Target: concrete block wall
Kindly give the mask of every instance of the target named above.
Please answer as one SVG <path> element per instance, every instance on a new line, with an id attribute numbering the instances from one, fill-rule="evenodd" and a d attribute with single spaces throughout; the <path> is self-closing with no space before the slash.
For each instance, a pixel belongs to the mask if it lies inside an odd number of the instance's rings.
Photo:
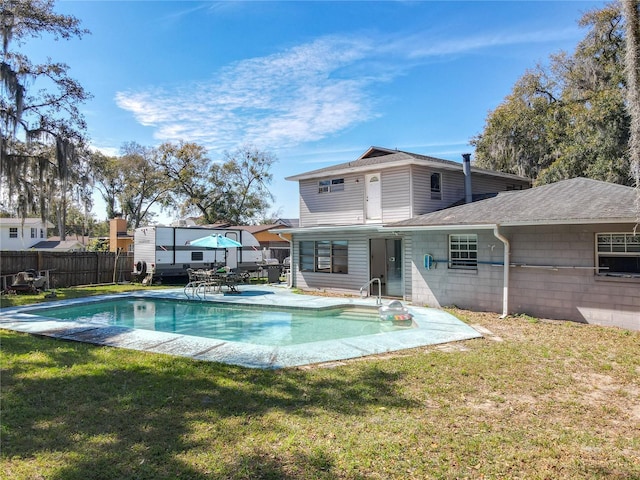
<path id="1" fill-rule="evenodd" d="M 595 241 L 596 233 L 613 232 L 631 232 L 633 225 L 579 225 L 573 226 L 553 226 L 504 228 L 505 235 L 510 239 L 512 247 L 512 263 L 527 265 L 512 267 L 510 273 L 510 313 L 523 313 L 542 318 L 563 319 L 640 330 L 640 279 L 597 276 L 594 268 L 596 264 Z M 554 266 L 558 269 L 547 268 Z"/>
<path id="2" fill-rule="evenodd" d="M 502 304 L 502 284 L 503 270 L 501 264 L 503 257 L 502 243 L 489 231 L 461 231 L 455 233 L 476 233 L 478 237 L 478 259 L 481 263 L 475 271 L 449 269 L 448 264 L 449 232 L 417 232 L 413 234 L 412 251 L 412 303 L 436 307 L 453 306 L 483 311 L 500 311 Z M 435 267 L 429 270 L 425 270 L 423 259 L 425 254 L 432 255 L 436 262 Z M 498 266 L 490 265 L 494 261 Z"/>
<path id="3" fill-rule="evenodd" d="M 502 228 L 501 233 L 509 239 L 511 247 L 510 271 L 509 294 L 509 314 L 526 314 L 540 318 L 563 319 L 640 330 L 640 278 L 616 278 L 596 275 L 595 234 L 606 232 L 630 232 L 633 225 L 593 225 L 589 226 L 551 226 Z M 412 299 L 413 303 L 439 307 L 454 305 L 472 310 L 502 312 L 503 267 L 490 265 L 491 261 L 501 265 L 503 258 L 503 245 L 493 234 L 492 230 L 459 231 L 455 233 L 476 233 L 478 237 L 478 259 L 480 263 L 477 271 L 459 271 L 448 268 L 448 232 L 414 232 L 411 259 Z M 429 254 L 439 261 L 434 269 L 426 270 L 423 266 L 423 254 Z"/>

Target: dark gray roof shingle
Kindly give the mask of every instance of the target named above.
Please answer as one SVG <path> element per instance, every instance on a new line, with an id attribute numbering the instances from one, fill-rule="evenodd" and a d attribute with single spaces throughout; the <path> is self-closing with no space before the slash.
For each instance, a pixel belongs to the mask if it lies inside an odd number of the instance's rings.
<path id="1" fill-rule="evenodd" d="M 636 191 L 630 187 L 584 178 L 575 178 L 520 191 L 501 192 L 496 197 L 438 211 L 419 216 L 386 226 L 392 227 L 469 225 L 571 223 L 589 223 L 607 221 L 634 222 L 636 217 Z"/>

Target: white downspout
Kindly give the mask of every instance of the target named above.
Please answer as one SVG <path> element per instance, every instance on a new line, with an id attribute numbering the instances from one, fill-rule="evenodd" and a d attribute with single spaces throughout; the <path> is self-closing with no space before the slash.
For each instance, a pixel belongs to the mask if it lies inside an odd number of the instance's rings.
<path id="1" fill-rule="evenodd" d="M 504 257 L 503 264 L 504 262 L 503 273 L 503 306 L 501 318 L 507 317 L 509 313 L 509 280 L 510 258 L 510 244 L 508 239 L 499 232 L 499 225 L 495 224 L 493 233 L 495 237 L 501 241 L 504 245 Z"/>

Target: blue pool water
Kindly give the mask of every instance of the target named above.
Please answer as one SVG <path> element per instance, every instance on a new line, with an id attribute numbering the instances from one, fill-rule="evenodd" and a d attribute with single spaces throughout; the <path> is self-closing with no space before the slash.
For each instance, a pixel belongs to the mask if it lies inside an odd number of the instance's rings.
<path id="1" fill-rule="evenodd" d="M 275 346 L 301 345 L 305 343 L 348 338 L 402 330 L 407 330 L 408 326 L 398 326 L 386 321 L 381 321 L 375 308 L 358 307 L 332 308 L 320 310 L 281 307 L 273 308 L 151 298 L 130 298 L 38 310 L 38 315 L 68 321 L 89 322 L 101 325 L 130 327 L 135 329 L 150 330 L 260 345 Z"/>

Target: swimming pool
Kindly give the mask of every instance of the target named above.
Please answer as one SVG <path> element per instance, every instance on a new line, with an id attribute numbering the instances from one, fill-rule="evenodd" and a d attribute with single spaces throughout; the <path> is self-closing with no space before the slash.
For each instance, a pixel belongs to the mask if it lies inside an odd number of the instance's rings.
<path id="1" fill-rule="evenodd" d="M 309 309 L 285 307 L 241 306 L 209 302 L 166 299 L 127 298 L 90 304 L 66 306 L 37 310 L 38 315 L 74 322 L 88 322 L 97 324 L 180 334 L 229 341 L 271 346 L 299 345 L 312 342 L 342 339 L 401 330 L 412 327 L 395 325 L 390 321 L 381 321 L 377 309 L 364 307 L 339 307 L 323 309 Z"/>
<path id="2" fill-rule="evenodd" d="M 333 339 L 285 345 L 268 345 L 204 337 L 197 335 L 141 329 L 142 323 L 132 326 L 110 325 L 105 321 L 70 320 L 53 317 L 46 312 L 52 308 L 76 306 L 87 311 L 96 305 L 118 300 L 146 301 L 152 299 L 170 300 L 178 303 L 186 301 L 183 289 L 164 289 L 55 301 L 43 304 L 4 309 L 0 309 L 0 328 L 55 338 L 156 353 L 182 356 L 204 361 L 213 361 L 245 367 L 275 369 L 338 361 L 359 357 L 482 337 L 475 329 L 442 310 L 409 305 L 414 320 L 411 328 Z M 286 288 L 274 286 L 257 286 L 245 285 L 240 294 L 216 294 L 201 303 L 211 305 L 229 304 L 233 309 L 260 308 L 271 311 L 287 307 L 298 309 L 304 308 L 313 310 L 377 308 L 373 298 L 344 298 L 298 294 Z"/>

